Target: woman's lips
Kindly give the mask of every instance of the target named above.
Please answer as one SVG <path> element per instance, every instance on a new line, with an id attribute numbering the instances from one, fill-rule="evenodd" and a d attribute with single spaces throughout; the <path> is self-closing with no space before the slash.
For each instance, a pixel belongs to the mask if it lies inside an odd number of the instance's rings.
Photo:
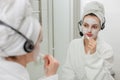
<path id="1" fill-rule="evenodd" d="M 92 34 L 91 33 L 87 33 L 88 38 L 89 37 L 92 37 Z"/>

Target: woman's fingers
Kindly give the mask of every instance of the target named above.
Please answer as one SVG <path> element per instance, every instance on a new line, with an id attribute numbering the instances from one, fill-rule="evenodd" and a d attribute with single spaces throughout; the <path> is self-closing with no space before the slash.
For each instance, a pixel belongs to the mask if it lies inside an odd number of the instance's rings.
<path id="1" fill-rule="evenodd" d="M 89 40 L 88 48 L 89 48 L 91 53 L 94 53 L 96 50 L 96 46 L 97 44 L 95 40 L 91 38 Z"/>
<path id="2" fill-rule="evenodd" d="M 59 64 L 57 60 L 50 55 L 46 55 L 44 58 L 45 64 L 44 65 L 46 76 L 50 76 L 56 74 Z"/>

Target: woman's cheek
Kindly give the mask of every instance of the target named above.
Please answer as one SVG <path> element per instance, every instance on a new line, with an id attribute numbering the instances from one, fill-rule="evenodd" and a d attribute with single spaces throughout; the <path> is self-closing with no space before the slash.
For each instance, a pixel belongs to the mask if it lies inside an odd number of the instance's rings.
<path id="1" fill-rule="evenodd" d="M 92 34 L 93 34 L 92 38 L 96 38 L 98 35 L 99 30 L 92 30 Z"/>
<path id="2" fill-rule="evenodd" d="M 86 35 L 84 34 L 88 33 L 88 29 L 87 28 L 83 28 L 83 34 Z"/>

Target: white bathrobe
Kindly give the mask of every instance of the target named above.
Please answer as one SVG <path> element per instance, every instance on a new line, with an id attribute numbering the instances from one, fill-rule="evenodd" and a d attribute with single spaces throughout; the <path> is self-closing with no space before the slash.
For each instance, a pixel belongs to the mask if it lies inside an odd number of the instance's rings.
<path id="1" fill-rule="evenodd" d="M 96 52 L 94 54 L 90 55 L 85 54 L 84 45 L 83 41 L 84 37 L 80 38 L 82 39 L 76 39 L 72 41 L 69 47 L 66 61 L 63 67 L 62 68 L 62 75 L 60 75 L 61 80 L 114 80 L 110 73 L 111 67 L 112 69 L 113 55 L 113 51 L 110 45 L 109 45 L 105 42 L 102 40 L 98 38 L 97 41 L 97 45 Z"/>
<path id="2" fill-rule="evenodd" d="M 0 80 L 30 80 L 29 75 L 26 69 L 21 65 L 17 63 L 11 61 L 7 61 L 1 58 L 0 59 Z M 56 75 L 51 76 L 46 78 L 37 79 L 40 80 L 58 80 L 58 76 Z"/>

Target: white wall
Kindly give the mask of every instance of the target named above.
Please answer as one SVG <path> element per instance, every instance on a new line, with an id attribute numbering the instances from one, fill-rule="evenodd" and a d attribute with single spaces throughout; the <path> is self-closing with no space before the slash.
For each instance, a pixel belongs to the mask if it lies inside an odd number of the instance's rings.
<path id="1" fill-rule="evenodd" d="M 66 53 L 69 42 L 69 36 L 70 38 L 69 30 L 70 26 L 69 25 L 69 17 L 70 19 L 69 10 L 69 0 L 53 0 L 54 2 L 54 44 L 55 52 L 54 50 L 55 56 L 62 64 L 64 61 L 64 60 Z"/>
<path id="2" fill-rule="evenodd" d="M 106 15 L 105 13 L 106 19 L 106 26 L 104 30 L 100 32 L 102 33 L 100 35 L 105 38 L 106 41 L 113 47 L 114 53 L 114 65 L 113 67 L 116 74 L 116 76 L 115 74 L 116 80 L 120 80 L 120 36 L 119 38 L 120 30 L 120 21 L 119 23 L 120 19 L 120 8 L 119 10 L 120 6 L 120 0 L 95 0 L 100 2 L 104 4 Z M 81 0 L 81 3 L 82 9 L 83 7 L 86 2 L 92 1 L 94 0 Z"/>

